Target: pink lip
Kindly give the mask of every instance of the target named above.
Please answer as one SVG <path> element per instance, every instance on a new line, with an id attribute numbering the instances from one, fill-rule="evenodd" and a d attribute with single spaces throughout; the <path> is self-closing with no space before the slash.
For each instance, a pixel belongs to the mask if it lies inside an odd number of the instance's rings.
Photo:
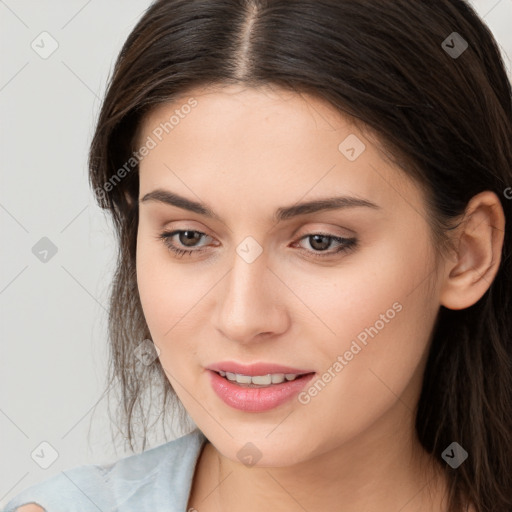
<path id="1" fill-rule="evenodd" d="M 314 376 L 314 373 L 298 378 L 292 381 L 286 381 L 280 384 L 276 384 L 265 387 L 255 388 L 243 387 L 233 383 L 221 376 L 213 370 L 209 370 L 210 381 L 213 389 L 223 402 L 236 409 L 248 412 L 263 412 L 274 408 L 284 403 L 300 392 Z M 285 373 L 281 371 L 273 371 L 264 373 Z M 287 373 L 298 373 L 294 370 Z"/>
<path id="2" fill-rule="evenodd" d="M 221 371 L 240 374 L 250 376 L 254 376 L 280 373 L 287 374 L 305 374 L 314 372 L 314 370 L 308 369 L 299 369 L 280 365 L 271 363 L 254 363 L 250 365 L 245 365 L 237 363 L 233 361 L 226 361 L 212 364 L 207 367 L 208 370 L 212 370 L 216 372 Z"/>

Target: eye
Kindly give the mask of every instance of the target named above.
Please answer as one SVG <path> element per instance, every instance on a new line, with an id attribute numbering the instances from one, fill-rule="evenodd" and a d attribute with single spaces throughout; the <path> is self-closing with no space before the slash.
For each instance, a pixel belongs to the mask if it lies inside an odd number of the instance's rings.
<path id="1" fill-rule="evenodd" d="M 308 239 L 313 250 L 303 250 L 316 258 L 325 258 L 346 251 L 353 250 L 357 244 L 357 238 L 346 238 L 324 233 L 314 233 L 303 236 L 295 244 L 299 243 L 303 240 Z M 211 238 L 204 233 L 193 230 L 175 230 L 173 231 L 164 231 L 157 236 L 157 239 L 163 241 L 167 248 L 179 257 L 186 255 L 190 256 L 194 253 L 201 253 L 206 250 L 202 248 L 194 249 L 194 247 L 203 247 L 194 245 L 204 237 Z M 327 251 L 334 241 L 337 245 L 334 250 Z M 172 239 L 177 236 L 178 247 Z M 193 249 L 184 249 L 181 247 L 190 247 Z"/>
<path id="2" fill-rule="evenodd" d="M 187 250 L 177 246 L 171 241 L 177 234 L 179 243 L 186 247 L 195 247 L 194 243 L 202 237 L 207 237 L 209 236 L 199 231 L 191 230 L 176 230 L 174 231 L 165 231 L 158 235 L 158 239 L 163 241 L 167 248 L 178 256 L 189 255 L 193 253 L 202 253 L 205 249 L 199 249 Z"/>
<path id="3" fill-rule="evenodd" d="M 303 240 L 308 240 L 310 245 L 313 249 L 313 251 L 307 250 L 306 252 L 311 253 L 314 258 L 325 258 L 343 252 L 355 249 L 357 245 L 357 238 L 346 238 L 324 233 L 315 233 L 306 235 L 300 238 L 298 244 Z M 333 240 L 337 245 L 334 250 L 326 251 L 331 247 Z"/>

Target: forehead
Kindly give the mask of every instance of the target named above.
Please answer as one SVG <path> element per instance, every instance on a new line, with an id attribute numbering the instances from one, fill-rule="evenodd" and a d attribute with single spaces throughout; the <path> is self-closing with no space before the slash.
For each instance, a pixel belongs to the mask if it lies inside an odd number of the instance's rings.
<path id="1" fill-rule="evenodd" d="M 139 136 L 150 132 L 161 123 L 166 123 L 175 113 L 177 117 L 173 122 L 173 131 L 177 131 L 178 125 L 192 125 L 197 135 L 205 134 L 211 136 L 211 129 L 215 126 L 221 126 L 225 129 L 228 125 L 245 124 L 247 129 L 243 134 L 237 134 L 242 138 L 247 138 L 251 135 L 271 133 L 272 124 L 277 121 L 282 124 L 281 134 L 291 136 L 305 130 L 339 130 L 343 127 L 350 131 L 357 130 L 348 116 L 342 114 L 323 99 L 301 92 L 295 92 L 268 84 L 257 87 L 251 87 L 239 85 L 207 86 L 197 87 L 181 93 L 173 101 L 157 106 L 142 120 L 139 130 Z M 192 100 L 197 104 L 193 108 L 188 108 Z M 186 123 L 182 123 L 187 118 L 191 119 Z"/>
<path id="2" fill-rule="evenodd" d="M 376 139 L 361 131 L 349 117 L 344 115 L 324 100 L 305 94 L 274 87 L 253 88 L 236 86 L 194 88 L 171 102 L 159 106 L 143 119 L 138 136 L 138 145 L 152 138 L 156 145 L 140 163 L 141 192 L 148 192 L 150 188 L 167 186 L 174 191 L 210 198 L 213 190 L 226 192 L 217 195 L 219 200 L 232 201 L 237 198 L 227 192 L 236 190 L 240 199 L 251 203 L 250 196 L 257 196 L 258 205 L 267 204 L 268 208 L 284 202 L 278 198 L 284 195 L 288 201 L 338 194 L 351 194 L 365 197 L 374 202 L 396 208 L 398 195 L 410 202 L 422 202 L 419 192 L 403 172 L 384 158 Z"/>

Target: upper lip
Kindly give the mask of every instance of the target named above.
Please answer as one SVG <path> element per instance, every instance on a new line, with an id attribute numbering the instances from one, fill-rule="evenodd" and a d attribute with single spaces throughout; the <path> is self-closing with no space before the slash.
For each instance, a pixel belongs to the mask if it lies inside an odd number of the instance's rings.
<path id="1" fill-rule="evenodd" d="M 314 373 L 314 370 L 302 369 L 295 368 L 272 363 L 267 363 L 261 362 L 248 365 L 237 363 L 233 361 L 225 361 L 212 364 L 207 367 L 207 369 L 218 372 L 221 371 L 240 374 L 250 376 L 260 376 L 270 374 L 277 374 L 281 373 L 286 374 L 303 374 Z"/>

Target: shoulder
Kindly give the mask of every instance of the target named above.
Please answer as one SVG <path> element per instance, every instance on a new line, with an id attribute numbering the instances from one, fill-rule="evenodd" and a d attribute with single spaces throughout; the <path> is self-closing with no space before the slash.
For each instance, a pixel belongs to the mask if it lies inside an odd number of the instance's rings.
<path id="1" fill-rule="evenodd" d="M 193 432 L 142 453 L 128 456 L 108 465 L 85 465 L 66 470 L 24 490 L 9 501 L 2 512 L 16 512 L 23 506 L 32 506 L 32 509 L 24 508 L 19 512 L 40 512 L 39 505 L 47 512 L 68 512 L 88 510 L 93 502 L 100 510 L 135 511 L 149 504 L 163 507 L 167 500 L 174 502 L 185 501 L 185 508 L 197 460 L 206 437 L 196 428 Z"/>
<path id="2" fill-rule="evenodd" d="M 16 509 L 16 512 L 45 512 L 43 508 L 37 505 L 32 504 L 28 504 L 28 505 L 21 506 L 20 508 Z"/>

